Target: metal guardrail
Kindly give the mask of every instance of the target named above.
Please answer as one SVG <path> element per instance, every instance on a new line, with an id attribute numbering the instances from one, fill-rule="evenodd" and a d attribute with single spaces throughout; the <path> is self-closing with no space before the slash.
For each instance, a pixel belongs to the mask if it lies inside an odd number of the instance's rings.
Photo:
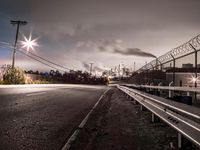
<path id="1" fill-rule="evenodd" d="M 129 96 L 136 101 L 141 104 L 141 108 L 143 106 L 152 112 L 152 118 L 155 114 L 157 116 L 173 128 L 178 131 L 178 147 L 181 148 L 181 135 L 185 136 L 189 140 L 200 148 L 200 123 L 199 125 L 200 117 L 200 109 L 195 107 L 168 100 L 160 97 L 151 95 L 140 91 L 123 86 L 122 86 L 117 85 L 118 88 Z"/>
<path id="2" fill-rule="evenodd" d="M 172 86 L 158 86 L 144 85 L 127 84 L 125 84 L 126 86 L 138 88 L 147 88 L 156 89 L 167 90 L 176 91 L 191 92 L 195 92 L 200 93 L 200 87 L 186 87 Z"/>

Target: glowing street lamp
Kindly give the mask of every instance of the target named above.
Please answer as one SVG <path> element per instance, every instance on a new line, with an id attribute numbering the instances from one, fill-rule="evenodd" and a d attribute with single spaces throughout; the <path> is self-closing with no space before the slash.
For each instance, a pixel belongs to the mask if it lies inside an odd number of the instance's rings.
<path id="1" fill-rule="evenodd" d="M 191 81 L 194 83 L 198 80 L 196 79 L 198 78 L 192 77 Z"/>
<path id="2" fill-rule="evenodd" d="M 24 41 L 21 41 L 22 47 L 22 48 L 26 48 L 27 51 L 31 50 L 29 49 L 34 50 L 35 45 L 36 46 L 39 46 L 37 42 L 38 39 L 36 38 L 37 39 L 32 39 L 32 35 L 30 33 L 29 38 L 27 38 L 24 36 L 23 35 Z"/>
<path id="3" fill-rule="evenodd" d="M 189 78 L 191 83 L 196 84 L 199 82 L 199 81 L 198 77 L 191 76 L 193 77 Z"/>

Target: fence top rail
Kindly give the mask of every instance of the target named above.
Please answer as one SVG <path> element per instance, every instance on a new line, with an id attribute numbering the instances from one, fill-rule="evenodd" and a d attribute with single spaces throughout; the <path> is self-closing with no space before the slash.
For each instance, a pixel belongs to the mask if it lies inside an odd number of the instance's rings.
<path id="1" fill-rule="evenodd" d="M 164 98 L 153 95 L 147 94 L 149 93 L 144 93 L 144 92 L 129 88 L 124 86 L 119 86 L 122 88 L 129 91 L 130 92 L 132 92 L 141 96 L 145 98 L 150 100 L 167 107 L 179 112 L 183 113 L 195 118 L 200 119 L 200 109 L 196 107 L 180 103 L 173 101 L 168 100 Z"/>

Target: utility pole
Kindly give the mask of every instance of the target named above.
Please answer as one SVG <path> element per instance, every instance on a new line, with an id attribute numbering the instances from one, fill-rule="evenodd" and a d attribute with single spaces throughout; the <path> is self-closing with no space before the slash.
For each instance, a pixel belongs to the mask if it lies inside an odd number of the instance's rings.
<path id="1" fill-rule="evenodd" d="M 90 63 L 90 75 L 92 75 L 93 63 Z"/>
<path id="2" fill-rule="evenodd" d="M 20 20 L 16 21 L 12 20 L 9 22 L 13 25 L 17 25 L 17 28 L 15 40 L 13 54 L 12 67 L 13 68 L 14 68 L 15 62 L 15 56 L 17 43 L 18 39 L 19 27 L 21 25 L 25 25 L 28 23 L 25 21 L 18 21 Z"/>

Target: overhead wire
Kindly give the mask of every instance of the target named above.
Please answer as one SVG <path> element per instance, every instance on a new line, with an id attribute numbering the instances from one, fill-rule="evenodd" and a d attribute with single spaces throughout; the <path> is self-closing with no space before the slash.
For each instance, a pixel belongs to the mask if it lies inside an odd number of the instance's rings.
<path id="1" fill-rule="evenodd" d="M 24 49 L 16 49 L 16 51 L 20 52 L 20 53 L 25 55 L 29 57 L 30 58 L 31 58 L 39 62 L 52 68 L 66 72 L 67 71 L 62 70 L 64 69 L 69 70 L 72 70 L 68 68 L 58 64 L 42 57 L 31 52 L 26 53 L 22 50 Z M 6 44 L 6 46 L 4 46 L 0 45 L 2 48 L 15 48 L 12 46 L 10 46 L 10 44 L 6 42 L 1 42 L 0 40 L 0 44 Z M 56 66 L 60 68 L 64 68 L 63 69 L 59 69 L 48 64 L 44 62 L 43 61 L 46 61 L 47 62 Z M 38 60 L 37 58 L 36 60 L 35 56 L 36 57 L 39 58 Z M 42 61 L 40 61 L 42 60 L 44 60 Z M 29 55 L 30 54 L 32 55 Z M 40 59 L 42 59 L 40 60 L 39 59 Z"/>
<path id="2" fill-rule="evenodd" d="M 34 56 L 32 56 L 27 53 L 26 53 L 19 49 L 16 49 L 16 51 L 24 55 L 25 55 L 30 58 L 41 63 L 42 63 L 42 64 L 54 69 L 59 70 L 63 72 L 67 72 L 65 71 L 67 70 L 71 70 L 68 68 L 67 68 L 55 63 L 45 59 L 37 55 L 33 55 L 33 53 L 30 53 Z M 4 46 L 0 45 L 1 48 L 15 48 L 12 46 Z M 48 64 L 49 62 L 50 63 L 56 66 L 59 66 L 60 68 L 56 67 L 53 66 Z M 37 57 L 43 60 L 43 61 L 40 60 L 34 57 Z M 61 68 L 62 68 L 66 69 L 66 70 L 60 69 Z M 42 62 L 44 61 L 48 62 L 48 63 Z"/>

